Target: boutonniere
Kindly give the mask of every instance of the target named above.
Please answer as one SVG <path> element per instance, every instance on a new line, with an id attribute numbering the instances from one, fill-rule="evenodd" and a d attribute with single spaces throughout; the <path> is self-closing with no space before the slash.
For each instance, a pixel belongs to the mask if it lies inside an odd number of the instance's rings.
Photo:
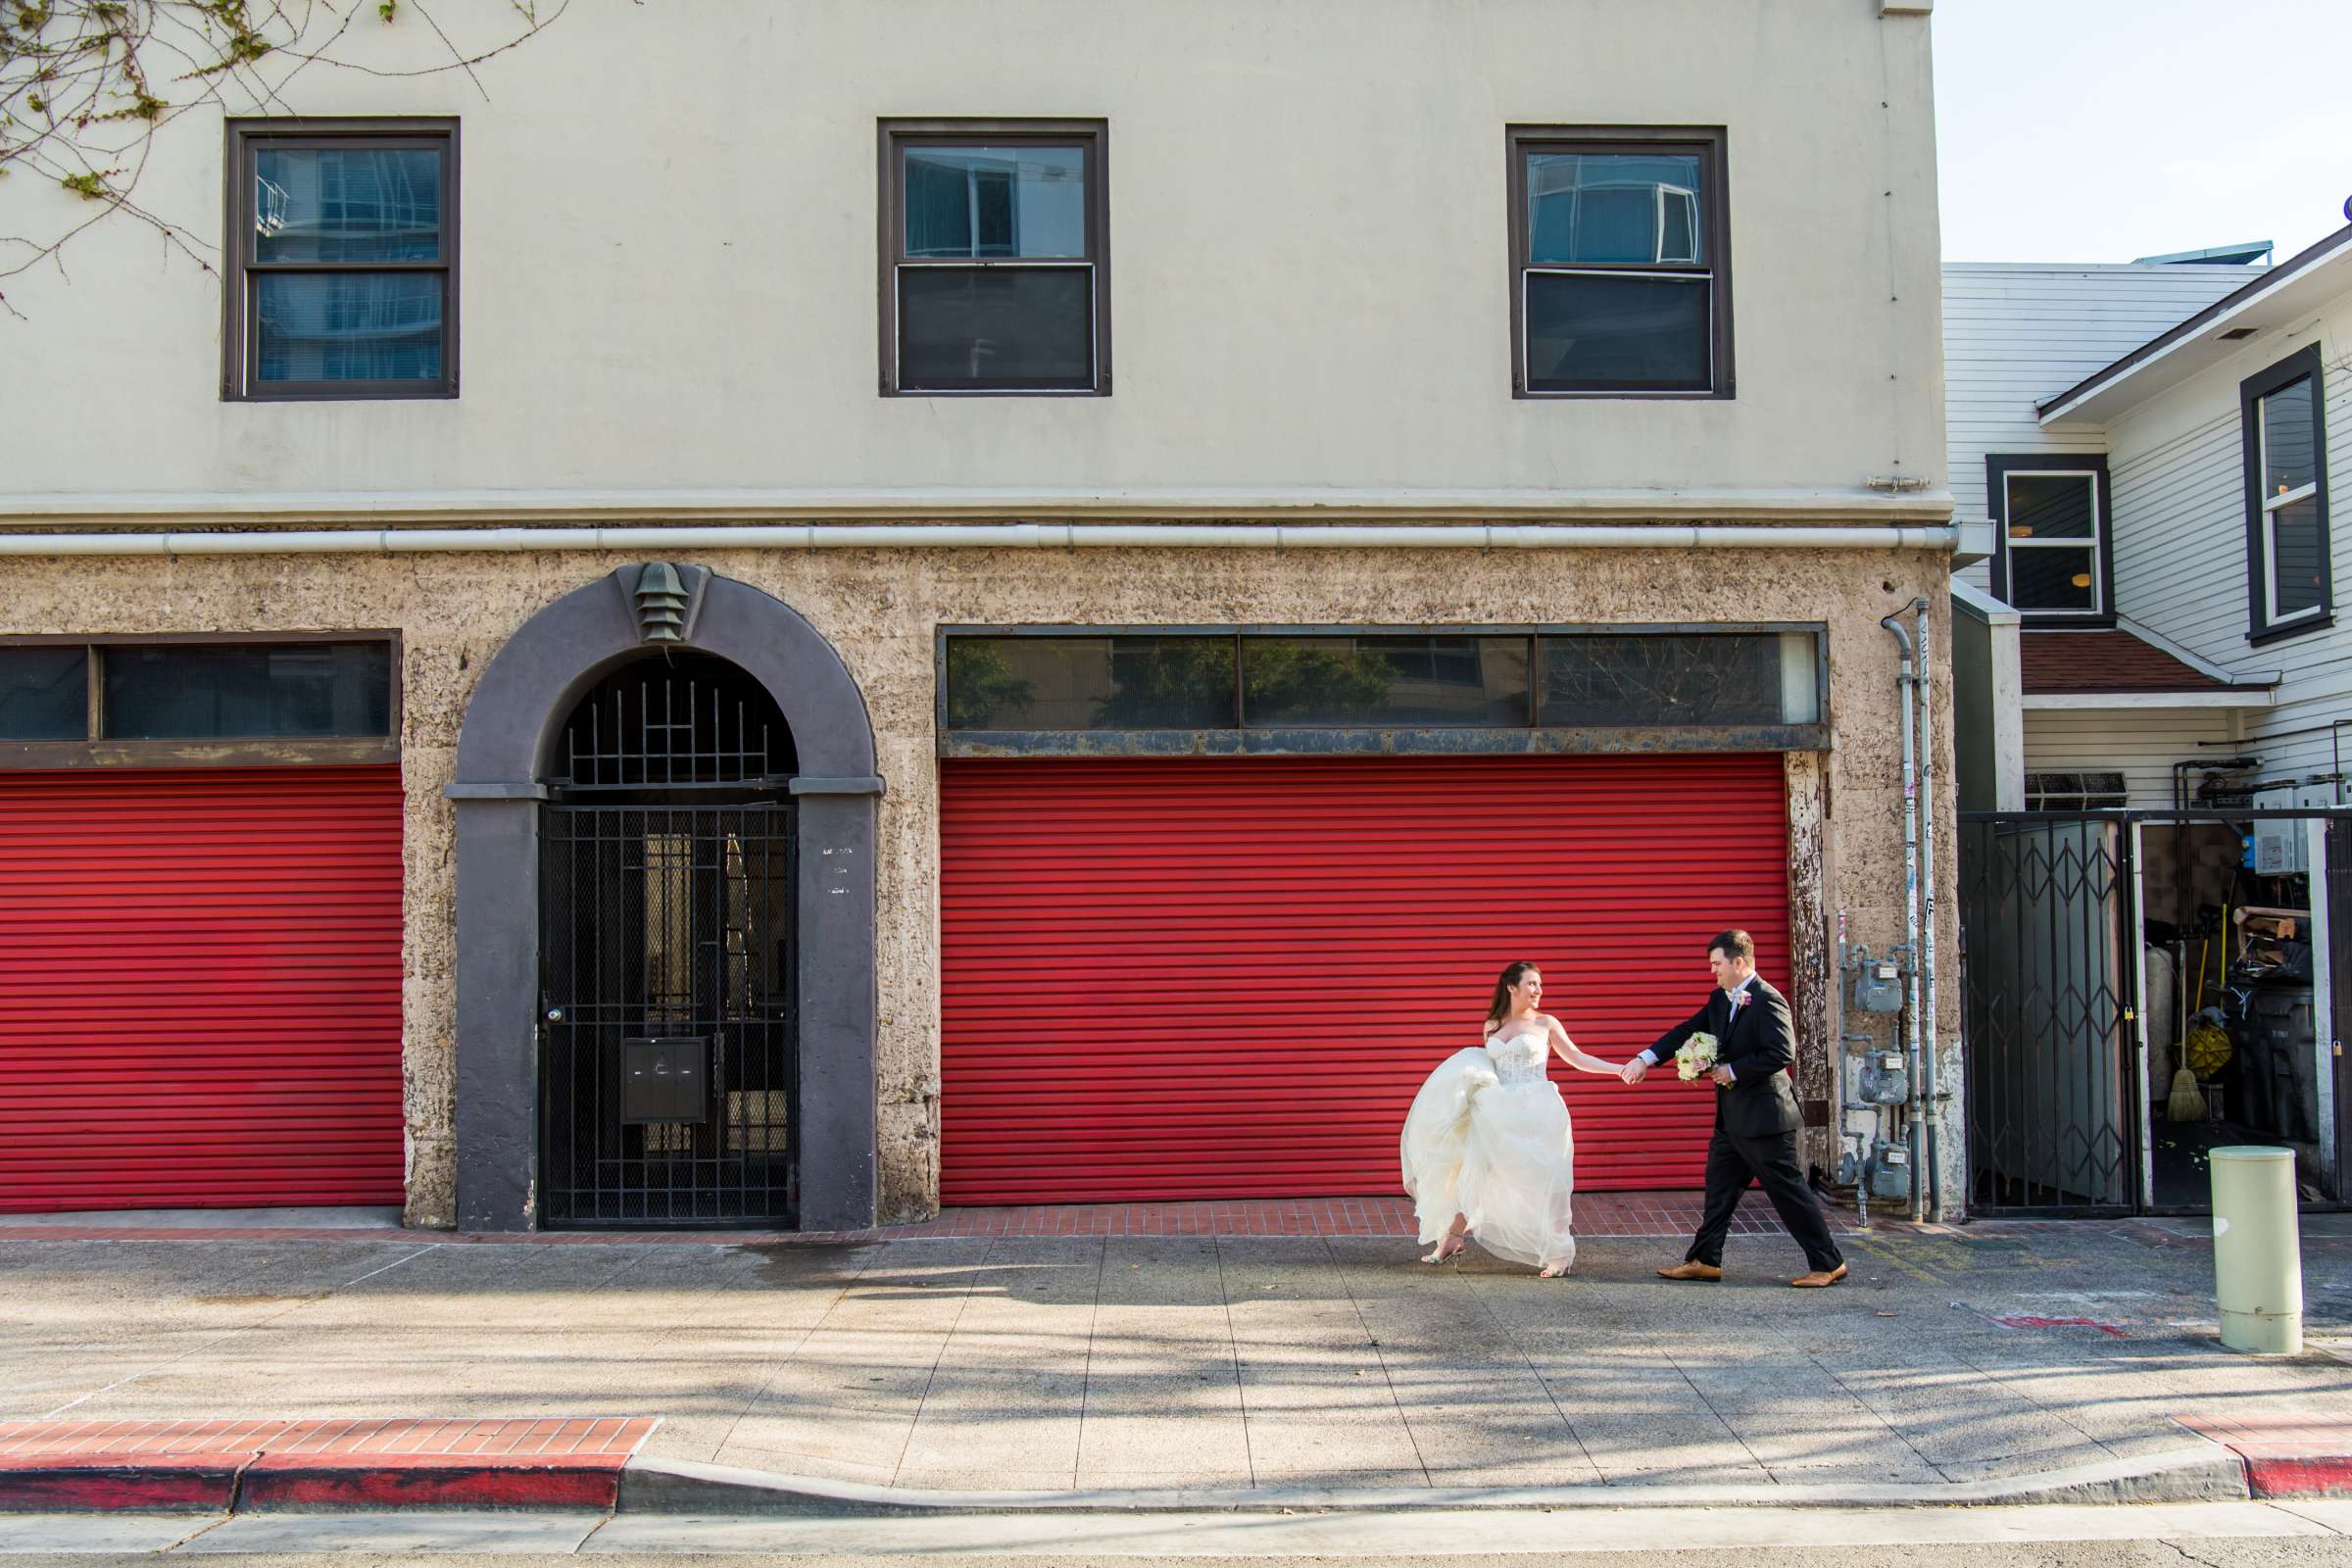
<path id="1" fill-rule="evenodd" d="M 1746 990 L 1742 989 L 1730 994 L 1729 1004 L 1731 1011 L 1735 1015 L 1749 1002 L 1749 995 Z"/>

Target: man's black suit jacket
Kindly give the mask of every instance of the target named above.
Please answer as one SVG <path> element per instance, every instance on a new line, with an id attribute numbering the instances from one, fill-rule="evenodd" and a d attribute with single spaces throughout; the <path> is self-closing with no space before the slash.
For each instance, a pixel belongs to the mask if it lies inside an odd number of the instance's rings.
<path id="1" fill-rule="evenodd" d="M 1789 1070 L 1793 1059 L 1793 1029 L 1786 998 L 1758 977 L 1747 983 L 1748 1001 L 1734 1015 L 1726 993 L 1716 988 L 1698 1013 L 1661 1034 L 1649 1049 L 1663 1066 L 1671 1067 L 1673 1055 L 1694 1032 L 1710 1032 L 1718 1041 L 1718 1064 L 1731 1067 L 1736 1081 L 1730 1088 L 1717 1087 L 1717 1124 L 1737 1138 L 1758 1138 L 1801 1130 L 1802 1116 L 1793 1093 Z"/>

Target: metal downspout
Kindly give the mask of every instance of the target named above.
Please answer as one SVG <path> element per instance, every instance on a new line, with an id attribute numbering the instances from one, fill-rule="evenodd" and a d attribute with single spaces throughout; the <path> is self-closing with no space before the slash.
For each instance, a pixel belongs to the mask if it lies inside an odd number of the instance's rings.
<path id="1" fill-rule="evenodd" d="M 1901 773 L 1904 815 L 1904 903 L 1908 1003 L 1906 1137 L 1910 1154 L 1912 1199 L 1909 1217 L 1916 1223 L 1925 1219 L 1924 1190 L 1920 1173 L 1923 1126 L 1921 1080 L 1921 993 L 1920 966 L 1918 802 L 1915 750 L 1916 665 L 1913 641 L 1897 613 L 1883 617 L 1881 624 L 1896 638 L 1902 659 L 1898 681 L 1901 697 Z"/>
<path id="2" fill-rule="evenodd" d="M 1918 621 L 1914 674 L 1919 735 L 1917 818 L 1919 823 L 1921 930 L 1918 968 L 1924 993 L 1923 1009 L 1925 1038 L 1918 1088 L 1923 1109 L 1926 1165 L 1915 1170 L 1914 1181 L 1925 1186 L 1928 1218 L 1942 1221 L 1938 1152 L 1941 1112 L 1936 1081 L 1937 1022 L 1936 949 L 1936 867 L 1934 822 L 1934 710 L 1932 701 L 1931 604 L 1925 595 L 1915 600 Z"/>

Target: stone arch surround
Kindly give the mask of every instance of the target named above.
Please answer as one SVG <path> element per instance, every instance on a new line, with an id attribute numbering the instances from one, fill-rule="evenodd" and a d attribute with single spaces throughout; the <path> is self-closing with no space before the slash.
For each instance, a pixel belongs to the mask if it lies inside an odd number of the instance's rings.
<path id="1" fill-rule="evenodd" d="M 632 597 L 641 566 L 630 565 L 579 588 L 540 610 L 493 657 L 465 713 L 451 787 L 457 824 L 456 1223 L 466 1231 L 517 1231 L 537 1228 L 540 805 L 556 737 L 580 697 L 612 666 L 646 652 Z M 800 765 L 790 787 L 799 804 L 800 1223 L 805 1230 L 851 1230 L 874 1224 L 876 1203 L 876 812 L 882 790 L 871 724 L 861 693 L 835 649 L 793 609 L 758 588 L 697 567 L 680 567 L 690 595 L 681 646 L 727 659 L 768 689 L 790 724 Z"/>

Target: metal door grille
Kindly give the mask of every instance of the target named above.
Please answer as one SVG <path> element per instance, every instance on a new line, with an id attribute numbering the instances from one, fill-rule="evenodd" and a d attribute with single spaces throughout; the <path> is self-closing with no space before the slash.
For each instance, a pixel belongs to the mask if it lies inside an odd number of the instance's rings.
<path id="1" fill-rule="evenodd" d="M 543 887 L 543 1222 L 551 1226 L 705 1224 L 790 1226 L 796 1213 L 797 1072 L 794 943 L 794 808 L 780 802 L 698 808 L 554 805 L 545 809 Z M 634 1120 L 624 1072 L 631 1042 L 690 1042 L 705 1075 L 700 1119 Z"/>
<path id="2" fill-rule="evenodd" d="M 2132 1013 L 2135 956 L 2128 823 L 2088 816 L 1962 814 L 1960 852 L 1971 1200 L 1976 1211 L 2122 1212 L 2133 1206 L 2137 1189 L 2136 1054 Z"/>

